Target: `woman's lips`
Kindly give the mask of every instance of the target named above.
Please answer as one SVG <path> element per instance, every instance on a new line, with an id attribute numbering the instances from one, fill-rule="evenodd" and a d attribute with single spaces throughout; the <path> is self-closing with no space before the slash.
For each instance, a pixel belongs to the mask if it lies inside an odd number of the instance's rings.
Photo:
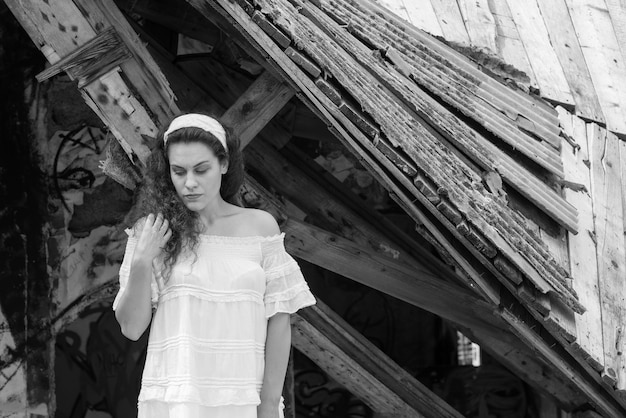
<path id="1" fill-rule="evenodd" d="M 187 194 L 189 195 L 184 195 L 185 200 L 193 201 L 198 200 L 201 196 L 201 194 Z"/>

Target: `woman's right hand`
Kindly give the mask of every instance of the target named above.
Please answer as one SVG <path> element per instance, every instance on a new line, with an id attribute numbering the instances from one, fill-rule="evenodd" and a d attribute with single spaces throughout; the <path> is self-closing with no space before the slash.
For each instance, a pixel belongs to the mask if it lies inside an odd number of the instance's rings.
<path id="1" fill-rule="evenodd" d="M 140 229 L 140 233 L 135 251 L 135 255 L 151 262 L 162 252 L 172 233 L 167 219 L 164 219 L 163 215 L 160 213 L 155 216 L 154 214 L 150 214 L 146 217 L 142 227 Z"/>

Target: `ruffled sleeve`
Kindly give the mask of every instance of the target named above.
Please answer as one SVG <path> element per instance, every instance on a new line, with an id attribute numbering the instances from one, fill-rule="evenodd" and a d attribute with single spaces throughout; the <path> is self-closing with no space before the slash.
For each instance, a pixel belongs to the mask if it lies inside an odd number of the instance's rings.
<path id="1" fill-rule="evenodd" d="M 125 290 L 129 277 L 131 264 L 137 242 L 137 238 L 133 229 L 131 228 L 125 230 L 128 236 L 124 257 L 119 272 L 119 290 L 114 300 L 112 309 L 116 310 L 120 300 Z M 152 308 L 154 309 L 157 305 L 159 294 L 159 289 L 154 272 L 152 273 L 151 288 L 151 294 Z"/>
<path id="2" fill-rule="evenodd" d="M 265 309 L 265 316 L 268 318 L 279 312 L 288 313 L 293 313 L 302 308 L 315 304 L 315 299 L 308 286 L 296 261 L 286 252 L 284 244 L 284 233 L 267 239 L 262 244 L 262 251 L 263 255 L 262 266 L 265 272 L 266 282 L 266 288 L 264 297 Z"/>

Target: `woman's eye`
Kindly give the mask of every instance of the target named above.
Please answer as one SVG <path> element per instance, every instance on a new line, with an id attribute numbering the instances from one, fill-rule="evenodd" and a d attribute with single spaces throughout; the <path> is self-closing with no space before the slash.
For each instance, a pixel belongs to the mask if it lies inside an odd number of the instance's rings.
<path id="1" fill-rule="evenodd" d="M 203 169 L 201 170 L 196 170 L 197 175 L 198 174 L 202 174 L 208 171 L 207 169 Z"/>
<path id="2" fill-rule="evenodd" d="M 174 174 L 178 176 L 180 176 L 184 174 L 184 172 L 180 171 L 174 171 Z"/>

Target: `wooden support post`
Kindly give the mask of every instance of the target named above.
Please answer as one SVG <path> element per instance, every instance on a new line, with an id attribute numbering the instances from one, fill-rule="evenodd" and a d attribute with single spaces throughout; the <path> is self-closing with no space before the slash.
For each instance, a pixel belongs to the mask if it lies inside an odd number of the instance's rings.
<path id="1" fill-rule="evenodd" d="M 623 358 L 626 354 L 626 290 L 626 254 L 624 246 L 624 224 L 622 202 L 623 185 L 621 181 L 621 172 L 618 137 L 595 124 L 587 124 L 587 134 L 591 179 L 591 192 L 593 203 L 595 233 L 594 237 L 597 244 L 597 251 L 600 304 L 602 309 L 602 321 L 604 349 L 604 366 L 603 379 L 609 384 L 615 386 L 620 390 L 626 390 L 626 363 Z"/>
<path id="2" fill-rule="evenodd" d="M 290 85 L 276 78 L 266 70 L 255 81 L 224 114 L 221 118 L 221 122 L 230 127 L 233 131 L 234 135 L 239 136 L 242 148 L 246 146 L 286 104 L 294 96 L 295 92 Z"/>
<path id="3" fill-rule="evenodd" d="M 94 38 L 101 32 L 114 27 L 117 35 L 133 57 L 119 64 L 126 79 L 115 69 L 101 76 L 81 89 L 81 94 L 86 102 L 102 120 L 106 122 L 114 135 L 134 161 L 146 159 L 150 151 L 143 141 L 142 134 L 152 137 L 156 136 L 159 125 L 178 112 L 174 99 L 174 95 L 162 74 L 115 5 L 109 0 L 95 3 L 91 2 L 84 3 L 58 0 L 30 2 L 21 2 L 14 0 L 6 0 L 7 5 L 27 31 L 30 37 L 42 51 L 50 63 L 54 64 Z M 148 103 L 149 109 L 143 106 Z M 132 82 L 132 90 L 128 85 Z"/>
<path id="4" fill-rule="evenodd" d="M 570 136 L 574 142 L 574 146 L 565 144 L 562 151 L 565 173 L 565 180 L 571 183 L 581 185 L 578 189 L 565 188 L 565 198 L 579 209 L 579 224 L 580 232 L 576 235 L 568 233 L 568 241 L 570 270 L 573 280 L 573 286 L 577 293 L 581 302 L 588 310 L 582 315 L 575 313 L 576 333 L 576 339 L 572 344 L 572 349 L 582 357 L 596 370 L 600 373 L 604 368 L 604 357 L 602 327 L 602 317 L 599 292 L 598 261 L 597 261 L 593 205 L 591 193 L 589 158 L 586 127 L 584 120 L 574 117 L 563 108 L 557 108 L 564 133 Z"/>

